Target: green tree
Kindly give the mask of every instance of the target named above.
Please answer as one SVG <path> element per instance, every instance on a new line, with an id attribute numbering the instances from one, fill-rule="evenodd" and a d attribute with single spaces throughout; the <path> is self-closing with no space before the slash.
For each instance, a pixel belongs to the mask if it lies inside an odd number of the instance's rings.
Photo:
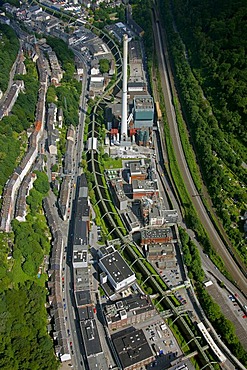
<path id="1" fill-rule="evenodd" d="M 34 188 L 40 193 L 44 195 L 46 195 L 48 192 L 50 187 L 49 184 L 48 178 L 46 174 L 47 173 L 36 171 L 35 171 L 37 178 L 34 183 Z"/>
<path id="2" fill-rule="evenodd" d="M 109 60 L 105 59 L 100 59 L 99 61 L 100 71 L 102 74 L 107 73 L 108 73 L 110 67 Z"/>

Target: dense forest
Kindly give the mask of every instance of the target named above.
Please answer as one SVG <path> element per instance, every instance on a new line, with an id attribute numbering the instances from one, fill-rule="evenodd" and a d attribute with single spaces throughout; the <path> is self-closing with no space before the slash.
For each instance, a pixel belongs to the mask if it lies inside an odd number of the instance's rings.
<path id="1" fill-rule="evenodd" d="M 246 110 L 243 104 L 245 99 L 243 85 L 246 91 L 246 59 L 243 54 L 246 50 L 246 36 L 244 32 L 240 38 L 240 29 L 245 30 L 244 19 L 247 7 L 244 2 L 218 1 L 217 5 L 212 1 L 200 2 L 196 0 L 186 1 L 175 0 L 172 2 L 160 0 L 160 9 L 167 33 L 170 53 L 172 58 L 176 81 L 181 100 L 184 115 L 202 172 L 203 177 L 216 210 L 233 245 L 243 260 L 247 265 L 247 256 L 244 238 L 243 222 L 241 218 L 247 206 L 247 195 L 245 187 L 247 182 L 246 157 Z M 228 72 L 222 73 L 228 62 Z M 233 24 L 229 33 L 229 23 Z"/>
<path id="2" fill-rule="evenodd" d="M 20 3 L 19 0 L 9 0 L 8 3 L 13 6 L 20 7 Z M 4 4 L 7 2 L 3 0 L 0 0 L 0 7 Z"/>
<path id="3" fill-rule="evenodd" d="M 144 30 L 144 36 L 143 36 L 146 54 L 152 55 L 153 49 L 154 48 L 153 41 L 152 24 L 150 15 L 151 5 L 149 0 L 130 0 L 130 3 L 132 7 L 132 14 L 133 18 L 141 28 L 142 26 Z M 151 66 L 151 60 L 149 60 L 149 66 Z"/>
<path id="4" fill-rule="evenodd" d="M 2 192 L 3 186 L 12 172 L 16 164 L 16 160 L 20 153 L 20 143 L 17 139 L 12 129 L 11 125 L 7 122 L 5 123 L 2 119 L 0 126 L 0 195 Z M 14 31 L 9 26 L 0 24 L 0 72 L 0 89 L 3 93 L 6 91 L 8 84 L 10 72 L 14 62 L 17 56 L 19 48 L 19 42 Z"/>
<path id="5" fill-rule="evenodd" d="M 12 28 L 4 24 L 0 24 L 0 72 L 1 70 L 0 77 L 0 91 L 5 92 L 8 86 L 9 78 L 10 71 L 17 56 L 19 48 L 19 41 L 16 36 Z"/>
<path id="6" fill-rule="evenodd" d="M 247 161 L 247 132 L 246 128 L 247 112 L 247 98 L 246 94 L 247 82 L 247 4 L 245 0 L 219 0 L 216 2 L 212 0 L 203 1 L 195 0 L 186 1 L 180 0 L 173 0 L 174 7 L 173 7 L 177 25 L 181 35 L 185 42 L 189 53 L 189 59 L 195 73 L 203 87 L 204 92 L 212 105 L 220 126 L 225 132 L 234 134 L 238 140 L 242 142 L 246 147 L 243 155 Z"/>

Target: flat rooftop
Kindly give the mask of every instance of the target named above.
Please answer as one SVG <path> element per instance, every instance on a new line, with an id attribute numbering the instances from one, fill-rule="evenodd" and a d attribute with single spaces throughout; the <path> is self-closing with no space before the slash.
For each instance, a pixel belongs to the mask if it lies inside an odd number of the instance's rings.
<path id="1" fill-rule="evenodd" d="M 107 361 L 105 357 L 106 354 L 104 353 L 99 353 L 101 354 L 97 354 L 97 356 L 92 356 L 87 359 L 89 367 L 89 369 L 108 369 L 108 365 Z"/>
<path id="2" fill-rule="evenodd" d="M 132 187 L 134 193 L 134 191 L 143 190 L 156 190 L 158 189 L 157 184 L 156 182 L 149 180 L 138 180 L 134 179 L 133 181 L 132 179 Z"/>
<path id="3" fill-rule="evenodd" d="M 112 340 L 117 352 L 123 367 L 126 368 L 134 365 L 140 362 L 150 358 L 150 362 L 152 361 L 153 355 L 152 351 L 150 347 L 144 334 L 143 330 L 137 330 L 132 327 L 112 335 Z"/>
<path id="4" fill-rule="evenodd" d="M 101 345 L 98 331 L 95 320 L 93 318 L 92 320 L 88 320 L 82 321 L 80 323 L 82 334 L 83 339 L 86 353 L 86 356 L 90 357 L 88 356 L 96 355 L 103 352 Z"/>
<path id="5" fill-rule="evenodd" d="M 136 161 L 130 161 L 126 163 L 125 164 L 125 168 L 129 168 L 132 176 L 134 174 L 147 173 L 148 164 L 143 158 L 142 160 Z"/>
<path id="6" fill-rule="evenodd" d="M 80 321 L 89 320 L 87 319 L 92 319 L 94 318 L 93 307 L 91 306 L 87 306 L 83 307 L 78 307 L 78 312 Z"/>
<path id="7" fill-rule="evenodd" d="M 78 291 L 86 291 L 90 289 L 89 286 L 90 286 L 88 270 L 88 267 L 79 267 L 81 268 L 76 267 L 78 268 L 74 268 L 74 272 L 75 290 Z"/>
<path id="8" fill-rule="evenodd" d="M 154 229 L 145 229 L 141 231 L 141 239 L 145 239 L 154 238 L 154 239 L 169 238 L 169 237 L 172 238 L 173 236 L 172 231 L 170 227 L 164 227 L 166 228 Z"/>
<path id="9" fill-rule="evenodd" d="M 108 303 L 104 305 L 104 310 L 106 315 L 111 318 L 111 321 L 114 322 L 120 320 L 119 313 L 121 311 L 126 311 L 128 317 L 135 315 L 139 315 L 145 312 L 154 310 L 154 307 L 149 299 L 145 296 L 136 295 L 132 295 L 117 301 L 113 303 Z"/>
<path id="10" fill-rule="evenodd" d="M 91 304 L 92 300 L 91 298 L 90 291 L 88 290 L 84 291 L 77 291 L 75 292 L 76 302 L 77 306 L 84 306 L 90 304 Z"/>
<path id="11" fill-rule="evenodd" d="M 150 96 L 135 96 L 134 101 L 135 110 L 152 110 L 154 109 L 153 98 Z"/>
<path id="12" fill-rule="evenodd" d="M 74 240 L 73 244 L 76 245 L 87 245 L 88 243 L 88 229 L 87 222 L 80 219 L 81 218 L 76 217 L 74 223 L 75 221 L 74 234 Z"/>
<path id="13" fill-rule="evenodd" d="M 129 61 L 131 62 L 135 61 L 139 60 L 138 61 L 142 62 L 142 53 L 140 45 L 140 42 L 135 40 L 130 40 L 128 44 L 129 57 Z"/>
<path id="14" fill-rule="evenodd" d="M 101 248 L 100 246 L 100 250 L 99 248 L 101 254 L 104 256 L 108 255 L 116 250 L 111 246 L 109 246 L 105 247 L 107 246 L 102 246 Z"/>
<path id="15" fill-rule="evenodd" d="M 118 251 L 114 251 L 114 252 L 101 258 L 100 262 L 105 268 L 115 281 L 118 283 L 124 280 L 133 275 L 134 275 L 134 273 L 127 264 L 119 253 Z"/>
<path id="16" fill-rule="evenodd" d="M 78 246 L 74 246 L 73 257 L 73 262 L 85 262 L 83 263 L 87 264 L 88 258 L 88 251 L 84 249 L 80 249 L 80 245 Z M 86 247 L 84 246 L 83 246 L 84 248 Z M 76 248 L 77 247 L 79 248 Z"/>

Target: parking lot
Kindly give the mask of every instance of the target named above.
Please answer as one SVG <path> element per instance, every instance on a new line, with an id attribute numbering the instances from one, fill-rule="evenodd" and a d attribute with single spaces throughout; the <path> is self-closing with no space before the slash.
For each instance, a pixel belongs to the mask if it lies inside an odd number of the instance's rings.
<path id="1" fill-rule="evenodd" d="M 175 267 L 177 268 L 170 268 L 172 269 L 166 268 L 166 269 L 162 271 L 162 277 L 165 282 L 169 288 L 171 288 L 182 284 L 183 283 L 181 275 L 179 268 Z"/>
<path id="2" fill-rule="evenodd" d="M 247 317 L 245 313 L 238 303 L 238 299 L 234 295 L 230 294 L 225 289 L 221 288 L 215 281 L 215 283 L 207 288 L 207 289 L 210 294 L 220 306 L 223 314 L 227 318 L 233 323 L 236 330 L 236 333 L 244 348 L 247 350 Z"/>
<path id="3" fill-rule="evenodd" d="M 171 331 L 164 321 L 160 318 L 159 314 L 144 323 L 140 323 L 134 326 L 140 329 L 143 329 L 145 336 L 151 347 L 155 356 L 156 356 L 156 360 L 146 368 L 149 369 L 154 367 L 158 370 L 161 370 L 165 368 L 169 368 L 170 362 L 174 360 L 176 357 L 181 355 L 182 353 Z"/>

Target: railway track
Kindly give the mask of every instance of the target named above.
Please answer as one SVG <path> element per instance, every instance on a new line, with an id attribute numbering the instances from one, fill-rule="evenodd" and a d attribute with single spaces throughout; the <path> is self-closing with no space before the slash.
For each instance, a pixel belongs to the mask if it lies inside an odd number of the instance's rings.
<path id="1" fill-rule="evenodd" d="M 194 207 L 209 237 L 211 245 L 213 246 L 216 252 L 222 259 L 228 272 L 230 273 L 236 284 L 247 298 L 247 282 L 246 273 L 240 265 L 234 259 L 231 252 L 229 252 L 229 247 L 225 245 L 215 228 L 202 201 L 201 196 L 193 196 L 198 193 L 198 192 L 192 178 L 185 158 L 181 142 L 177 125 L 175 111 L 172 102 L 171 84 L 173 84 L 173 80 L 172 71 L 169 59 L 165 36 L 163 31 L 160 26 L 160 22 L 156 14 L 155 8 L 153 8 L 153 28 L 159 66 L 162 87 L 166 109 L 167 120 L 174 149 L 182 177 Z"/>

